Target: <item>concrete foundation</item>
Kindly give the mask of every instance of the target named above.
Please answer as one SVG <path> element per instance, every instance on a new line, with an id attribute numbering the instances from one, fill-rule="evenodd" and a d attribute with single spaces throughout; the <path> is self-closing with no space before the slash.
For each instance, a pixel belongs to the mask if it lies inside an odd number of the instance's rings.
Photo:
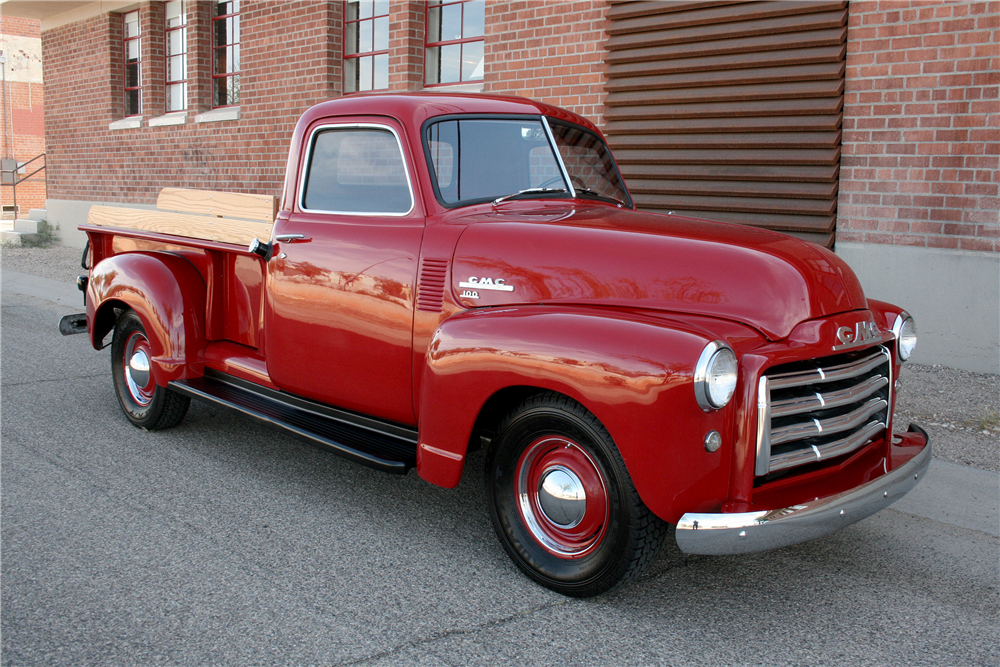
<path id="1" fill-rule="evenodd" d="M 47 199 L 46 204 L 47 220 L 50 225 L 58 228 L 59 241 L 61 245 L 82 249 L 87 241 L 86 234 L 78 230 L 79 225 L 86 224 L 89 211 L 92 206 L 97 205 L 155 210 L 155 205 L 146 205 L 129 203 Z"/>
<path id="2" fill-rule="evenodd" d="M 918 330 L 918 344 L 912 360 L 921 364 L 938 364 L 983 373 L 1000 373 L 1000 255 L 994 253 L 945 250 L 917 247 L 851 243 L 837 243 L 836 251 L 857 273 L 868 297 L 900 305 L 914 316 Z"/>

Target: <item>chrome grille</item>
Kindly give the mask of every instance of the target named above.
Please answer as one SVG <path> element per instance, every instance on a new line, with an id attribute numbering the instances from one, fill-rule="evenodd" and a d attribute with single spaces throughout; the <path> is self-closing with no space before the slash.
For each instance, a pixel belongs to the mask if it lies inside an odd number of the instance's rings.
<path id="1" fill-rule="evenodd" d="M 882 346 L 856 352 L 775 367 L 765 372 L 758 384 L 758 433 L 755 474 L 759 476 L 843 455 L 857 450 L 887 429 L 892 396 L 890 352 Z"/>

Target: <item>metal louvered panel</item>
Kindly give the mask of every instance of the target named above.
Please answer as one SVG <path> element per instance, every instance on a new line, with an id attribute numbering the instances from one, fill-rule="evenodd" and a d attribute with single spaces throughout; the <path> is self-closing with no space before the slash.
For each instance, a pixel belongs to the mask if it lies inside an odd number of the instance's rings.
<path id="1" fill-rule="evenodd" d="M 847 3 L 842 0 L 741 2 L 633 2 L 614 0 L 608 12 L 606 125 L 604 129 L 637 205 L 642 209 L 759 226 L 782 231 L 828 246 L 833 246 L 839 171 L 846 46 Z"/>
<path id="2" fill-rule="evenodd" d="M 439 312 L 442 308 L 447 274 L 448 260 L 425 259 L 420 274 L 420 279 L 418 288 L 417 309 L 421 311 Z"/>

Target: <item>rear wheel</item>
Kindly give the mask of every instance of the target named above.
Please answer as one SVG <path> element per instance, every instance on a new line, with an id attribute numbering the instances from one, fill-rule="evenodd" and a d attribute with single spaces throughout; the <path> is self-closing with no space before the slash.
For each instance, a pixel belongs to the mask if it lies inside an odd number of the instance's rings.
<path id="1" fill-rule="evenodd" d="M 620 454 L 606 429 L 590 412 L 568 397 L 548 392 L 531 397 L 518 406 L 501 424 L 487 459 L 486 485 L 494 527 L 508 555 L 530 578 L 553 590 L 569 596 L 588 597 L 605 592 L 636 577 L 654 558 L 666 534 L 666 524 L 650 512 L 640 500 Z"/>
<path id="2" fill-rule="evenodd" d="M 134 311 L 127 310 L 117 320 L 111 347 L 113 380 L 119 402 L 128 419 L 137 426 L 150 430 L 162 430 L 176 425 L 184 418 L 191 400 L 166 388 L 155 385 L 152 372 L 152 355 L 150 343 L 140 320 Z"/>

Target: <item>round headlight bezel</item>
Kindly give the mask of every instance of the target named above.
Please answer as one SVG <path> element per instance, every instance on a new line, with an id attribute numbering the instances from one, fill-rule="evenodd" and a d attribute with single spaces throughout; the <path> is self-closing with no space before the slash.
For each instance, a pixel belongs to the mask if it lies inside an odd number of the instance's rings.
<path id="1" fill-rule="evenodd" d="M 738 361 L 734 352 L 730 347 L 721 341 L 716 340 L 707 344 L 703 350 L 695 367 L 694 386 L 696 401 L 703 411 L 708 412 L 724 408 L 733 399 L 738 378 Z M 718 377 L 721 370 L 719 364 L 731 365 L 732 369 L 725 374 L 731 375 L 731 381 L 724 383 L 722 395 L 717 391 L 713 391 L 713 377 Z"/>
<path id="2" fill-rule="evenodd" d="M 897 356 L 900 362 L 905 362 L 911 357 L 918 341 L 918 334 L 914 318 L 907 311 L 902 311 L 897 316 L 892 328 L 896 341 L 896 346 Z"/>

